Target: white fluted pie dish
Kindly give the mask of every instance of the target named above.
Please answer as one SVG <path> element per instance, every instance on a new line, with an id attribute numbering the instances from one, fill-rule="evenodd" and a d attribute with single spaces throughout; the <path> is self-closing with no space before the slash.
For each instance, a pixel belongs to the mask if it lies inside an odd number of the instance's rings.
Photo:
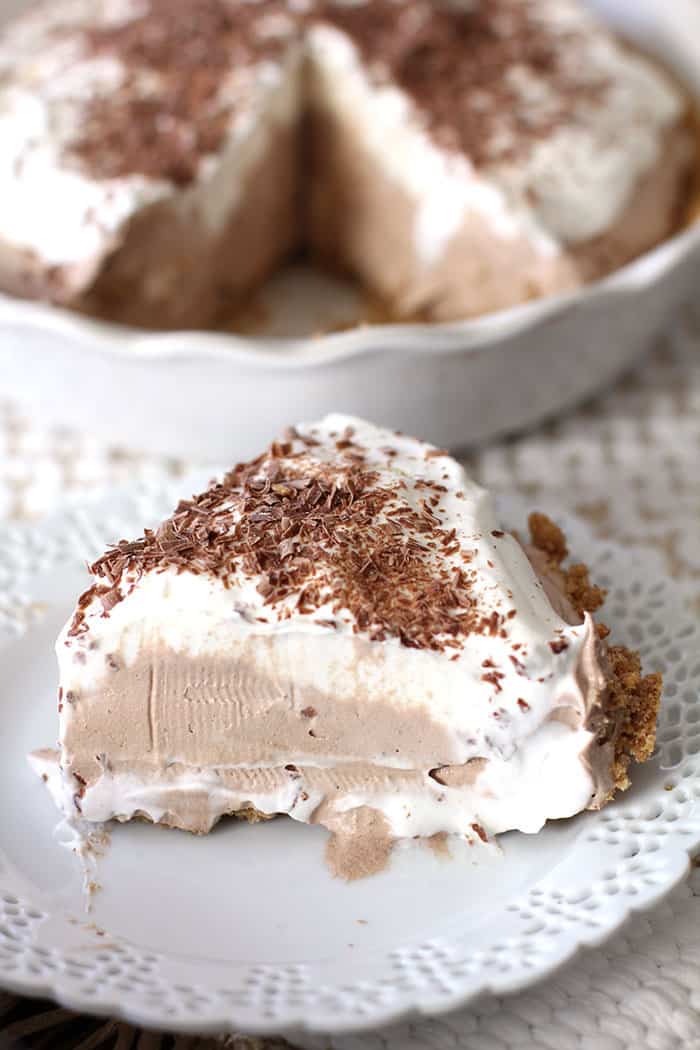
<path id="1" fill-rule="evenodd" d="M 269 291 L 264 332 L 248 336 L 202 332 L 151 334 L 88 320 L 56 307 L 0 296 L 0 395 L 14 398 L 48 421 L 76 426 L 115 444 L 197 460 L 227 460 L 233 447 L 243 457 L 253 453 L 292 418 L 315 418 L 332 409 L 379 420 L 390 426 L 420 434 L 441 445 L 458 448 L 526 426 L 553 415 L 602 388 L 644 352 L 690 290 L 700 266 L 700 222 L 608 277 L 571 294 L 544 299 L 466 322 L 363 326 L 307 338 L 289 333 L 328 330 L 348 323 L 357 307 L 351 294 L 333 282 L 291 273 Z M 692 0 L 680 0 L 669 15 L 650 0 L 632 5 L 623 0 L 590 0 L 620 30 L 677 71 L 700 99 L 700 10 Z M 5 0 L 0 12 L 18 8 L 17 0 Z"/>

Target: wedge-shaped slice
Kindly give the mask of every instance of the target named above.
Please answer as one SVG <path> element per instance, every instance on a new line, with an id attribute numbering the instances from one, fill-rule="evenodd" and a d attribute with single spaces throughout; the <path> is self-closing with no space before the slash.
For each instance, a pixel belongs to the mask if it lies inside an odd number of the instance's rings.
<path id="1" fill-rule="evenodd" d="M 153 328 L 213 326 L 287 258 L 300 239 L 302 223 L 298 202 L 301 174 L 302 51 L 295 17 L 282 0 L 241 3 L 212 0 L 173 4 L 170 0 L 71 0 L 38 5 L 0 34 L 0 181 L 4 201 L 0 213 L 0 288 L 26 297 L 47 299 L 109 320 Z"/>
<path id="2" fill-rule="evenodd" d="M 92 565 L 94 581 L 58 640 L 60 751 L 50 779 L 63 808 L 90 821 L 139 817 L 202 833 L 227 813 L 253 818 L 284 814 L 331 829 L 333 863 L 349 876 L 378 867 L 395 838 L 451 833 L 484 836 L 515 828 L 535 833 L 546 821 L 602 805 L 625 780 L 629 755 L 646 758 L 652 746 L 659 680 L 640 678 L 632 657 L 607 647 L 589 612 L 601 599 L 582 570 L 562 573 L 563 538 L 547 519 L 533 518 L 535 545 L 527 550 L 499 527 L 490 498 L 446 452 L 348 417 L 332 416 L 315 425 L 302 425 L 254 461 L 236 466 L 221 482 L 180 507 L 158 529 L 133 542 L 122 541 Z M 44 753 L 35 761 L 47 774 L 51 767 Z"/>

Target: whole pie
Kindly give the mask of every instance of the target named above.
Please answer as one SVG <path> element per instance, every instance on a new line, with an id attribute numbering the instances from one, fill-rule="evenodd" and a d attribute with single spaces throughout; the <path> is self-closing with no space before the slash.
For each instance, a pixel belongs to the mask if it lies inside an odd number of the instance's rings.
<path id="1" fill-rule="evenodd" d="M 474 842 L 511 829 L 535 833 L 549 820 L 600 807 L 628 783 L 628 766 L 652 753 L 661 682 L 658 674 L 642 677 L 638 655 L 607 641 L 608 630 L 592 617 L 604 598 L 581 564 L 564 569 L 566 543 L 556 524 L 533 514 L 527 542 L 503 530 L 490 498 L 444 450 L 346 416 L 330 416 L 318 423 L 298 426 L 252 461 L 240 464 L 139 539 L 119 541 L 91 566 L 92 582 L 59 638 L 59 751 L 39 751 L 31 758 L 66 815 L 89 822 L 137 818 L 204 834 L 229 813 L 253 821 L 283 814 L 330 830 L 328 853 L 334 871 L 351 878 L 381 869 L 395 841 L 457 834 Z"/>
<path id="2" fill-rule="evenodd" d="M 481 314 L 600 278 L 668 236 L 682 220 L 695 153 L 685 94 L 664 72 L 612 36 L 577 0 L 136 0 L 56 0 L 35 6 L 0 35 L 0 288 L 16 295 L 49 300 L 107 320 L 154 328 L 221 325 L 274 270 L 303 248 L 331 267 L 352 274 L 398 319 L 450 320 Z"/>

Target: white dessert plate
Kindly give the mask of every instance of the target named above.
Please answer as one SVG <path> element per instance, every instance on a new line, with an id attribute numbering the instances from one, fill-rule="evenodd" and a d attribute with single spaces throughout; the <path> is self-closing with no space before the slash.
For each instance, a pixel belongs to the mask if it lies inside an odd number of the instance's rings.
<path id="1" fill-rule="evenodd" d="M 434 1014 L 457 1007 L 483 992 L 508 993 L 543 978 L 583 946 L 601 943 L 634 911 L 652 905 L 681 879 L 700 840 L 700 632 L 684 613 L 681 596 L 655 563 L 593 540 L 581 523 L 564 521 L 575 555 L 589 561 L 596 579 L 611 587 L 606 613 L 618 640 L 640 647 L 647 667 L 664 670 L 666 682 L 658 757 L 635 772 L 633 789 L 602 811 L 550 824 L 537 836 L 510 834 L 502 837 L 501 848 L 453 849 L 449 858 L 416 844 L 397 852 L 387 872 L 350 885 L 331 878 L 323 862 L 325 832 L 282 819 L 253 827 L 228 820 L 203 839 L 146 825 L 117 826 L 90 875 L 102 888 L 85 895 L 81 860 L 56 839 L 57 814 L 47 792 L 27 766 L 27 751 L 54 742 L 57 725 L 53 641 L 87 578 L 83 564 L 109 540 L 135 532 L 169 512 L 177 496 L 201 488 L 201 477 L 176 486 L 135 490 L 65 513 L 34 529 L 4 526 L 0 531 L 0 793 L 0 984 L 16 992 L 51 997 L 74 1009 L 120 1016 L 152 1027 L 193 1031 L 349 1031 L 382 1024 L 414 1012 Z M 507 522 L 522 526 L 525 510 L 512 504 L 504 509 Z"/>
<path id="2" fill-rule="evenodd" d="M 76 426 L 111 443 L 203 462 L 228 460 L 233 447 L 244 457 L 251 456 L 291 419 L 318 419 L 331 410 L 378 419 L 395 428 L 427 436 L 440 445 L 458 449 L 501 433 L 511 432 L 559 412 L 606 385 L 648 348 L 693 286 L 700 261 L 700 221 L 606 279 L 574 293 L 541 300 L 458 324 L 353 325 L 363 307 L 355 290 L 316 273 L 292 270 L 273 282 L 257 300 L 251 315 L 260 315 L 246 335 L 197 332 L 150 334 L 84 319 L 58 308 L 0 295 L 0 394 L 17 399 L 48 422 Z M 671 6 L 649 0 L 588 0 L 615 28 L 678 72 L 700 103 L 700 13 L 696 0 L 676 0 Z M 32 1 L 0 0 L 0 21 Z"/>

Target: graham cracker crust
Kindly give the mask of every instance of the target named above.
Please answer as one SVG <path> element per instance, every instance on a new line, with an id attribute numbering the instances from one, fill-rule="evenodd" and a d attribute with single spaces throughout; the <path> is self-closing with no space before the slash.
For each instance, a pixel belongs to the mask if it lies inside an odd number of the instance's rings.
<path id="1" fill-rule="evenodd" d="M 189 828 L 183 829 L 180 823 L 167 812 L 157 821 L 145 811 L 136 811 L 127 821 L 119 817 L 114 818 L 120 823 L 134 821 L 150 824 L 154 826 L 170 829 L 186 830 L 188 834 L 199 836 L 208 834 L 208 831 L 193 830 Z M 247 806 L 240 809 L 229 811 L 221 816 L 228 818 L 233 818 L 252 824 L 273 820 L 279 814 L 271 813 L 265 813 L 252 806 Z"/>
<path id="2" fill-rule="evenodd" d="M 632 761 L 645 762 L 652 754 L 655 746 L 656 724 L 662 689 L 661 673 L 642 674 L 640 653 L 620 645 L 609 645 L 607 649 L 608 685 L 603 716 L 597 730 L 602 743 L 616 731 L 615 751 L 611 769 L 614 785 L 606 801 L 618 791 L 627 789 L 630 785 L 628 769 Z M 561 529 L 544 514 L 532 513 L 528 521 L 532 545 L 546 555 L 549 569 L 559 580 L 571 604 L 579 614 L 596 612 L 603 604 L 607 593 L 590 581 L 588 568 L 583 564 L 563 565 L 569 553 L 565 536 Z M 597 628 L 600 639 L 607 639 L 611 629 L 599 622 Z"/>

